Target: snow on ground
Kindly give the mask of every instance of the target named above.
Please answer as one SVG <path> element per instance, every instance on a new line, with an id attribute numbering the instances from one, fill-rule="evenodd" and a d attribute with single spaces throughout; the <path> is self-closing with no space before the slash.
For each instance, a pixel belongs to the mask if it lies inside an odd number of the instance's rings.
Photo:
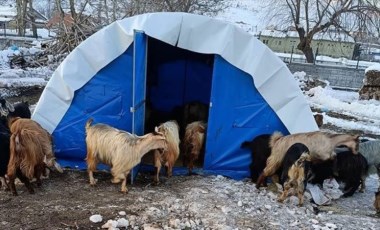
<path id="1" fill-rule="evenodd" d="M 310 89 L 305 93 L 305 97 L 312 108 L 320 109 L 323 113 L 324 117 L 324 123 L 329 123 L 338 127 L 349 130 L 362 130 L 366 133 L 372 133 L 370 134 L 380 135 L 380 102 L 376 100 L 359 100 L 359 93 L 357 92 L 332 89 L 329 85 L 323 88 L 320 86 Z M 335 118 L 326 114 L 326 112 L 334 112 L 352 117 L 351 120 Z M 305 72 L 297 72 L 293 74 L 300 82 L 301 85 L 305 79 Z"/>
<path id="2" fill-rule="evenodd" d="M 375 213 L 372 205 L 377 184 L 377 176 L 372 176 L 367 179 L 368 187 L 365 193 L 356 193 L 352 198 L 344 198 L 334 201 L 332 205 L 318 208 L 307 199 L 302 207 L 298 207 L 298 199 L 294 196 L 290 197 L 283 203 L 277 202 L 277 195 L 269 189 L 256 189 L 254 184 L 248 181 L 237 181 L 220 176 L 200 176 L 186 177 L 171 177 L 166 183 L 175 184 L 179 187 L 175 190 L 168 189 L 168 184 L 156 187 L 147 187 L 139 194 L 137 207 L 140 211 L 138 215 L 121 216 L 130 222 L 129 223 L 132 228 L 138 226 L 144 229 L 273 229 L 380 229 L 380 220 L 371 216 Z M 113 221 L 117 221 L 121 217 L 116 212 Z M 306 193 L 305 197 L 310 198 L 310 194 Z"/>

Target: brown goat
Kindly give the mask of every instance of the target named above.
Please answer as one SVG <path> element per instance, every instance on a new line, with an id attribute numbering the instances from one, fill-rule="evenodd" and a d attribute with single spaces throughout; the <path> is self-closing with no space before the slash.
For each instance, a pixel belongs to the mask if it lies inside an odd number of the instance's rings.
<path id="1" fill-rule="evenodd" d="M 52 148 L 52 144 L 50 134 L 34 121 L 29 119 L 16 118 L 9 121 L 11 134 L 10 145 L 10 159 L 8 165 L 7 173 L 9 180 L 10 188 L 13 194 L 17 195 L 14 181 L 17 176 L 26 186 L 30 193 L 35 193 L 29 181 L 34 177 L 36 178 L 38 187 L 42 184 L 40 179 L 47 165 L 48 167 L 55 166 L 58 170 L 62 170 L 59 165 L 55 160 Z"/>
<path id="2" fill-rule="evenodd" d="M 298 142 L 304 144 L 308 147 L 310 151 L 311 161 L 315 161 L 319 160 L 324 161 L 329 159 L 333 159 L 337 154 L 333 151 L 337 146 L 344 145 L 348 147 L 354 154 L 358 154 L 359 139 L 359 135 L 338 134 L 326 133 L 328 132 L 315 131 L 315 132 L 292 134 L 294 135 L 283 136 L 280 132 L 275 132 L 272 136 L 270 141 L 270 145 L 272 149 L 271 154 L 267 160 L 267 164 L 259 178 L 256 184 L 257 189 L 262 184 L 266 177 L 273 175 L 277 171 L 281 164 L 286 152 L 290 147 L 292 145 Z"/>
<path id="3" fill-rule="evenodd" d="M 93 176 L 93 173 L 96 169 L 97 164 L 101 162 L 111 166 L 111 172 L 113 176 L 112 183 L 118 183 L 122 180 L 121 192 L 127 193 L 126 179 L 131 169 L 139 163 L 144 155 L 150 151 L 156 149 L 163 149 L 164 151 L 168 148 L 164 134 L 158 132 L 157 127 L 155 132 L 147 134 L 143 136 L 137 136 L 104 124 L 98 124 L 91 126 L 92 119 L 89 119 L 86 123 L 85 130 L 86 128 L 86 135 L 87 155 L 86 159 L 88 167 L 88 172 L 91 185 L 95 185 L 96 181 Z"/>
<path id="4" fill-rule="evenodd" d="M 318 127 L 320 128 L 323 124 L 323 115 L 321 114 L 316 114 L 315 113 L 314 118 L 316 122 Z"/>
<path id="5" fill-rule="evenodd" d="M 206 125 L 204 122 L 200 121 L 196 121 L 191 123 L 187 125 L 185 133 L 184 142 L 183 144 L 184 148 L 184 161 L 185 165 L 187 165 L 189 173 L 191 176 L 194 165 L 194 163 L 198 158 L 201 152 L 204 147 L 205 137 Z"/>
<path id="6" fill-rule="evenodd" d="M 158 132 L 163 133 L 167 141 L 167 150 L 161 152 L 158 150 L 154 150 L 154 164 L 156 168 L 156 173 L 155 182 L 159 184 L 159 173 L 163 164 L 167 167 L 167 176 L 170 177 L 172 176 L 172 169 L 175 163 L 179 156 L 179 145 L 180 141 L 179 136 L 179 127 L 177 121 L 169 121 L 162 124 L 158 127 Z"/>

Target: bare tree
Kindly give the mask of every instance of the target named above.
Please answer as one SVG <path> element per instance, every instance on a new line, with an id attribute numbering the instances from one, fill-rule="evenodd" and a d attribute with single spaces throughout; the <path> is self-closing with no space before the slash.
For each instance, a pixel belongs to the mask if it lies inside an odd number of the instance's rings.
<path id="1" fill-rule="evenodd" d="M 35 20 L 33 4 L 33 0 L 29 0 L 29 6 L 30 12 L 29 17 L 30 21 L 29 19 L 32 29 L 33 37 L 37 38 L 38 34 L 37 33 L 37 28 Z"/>
<path id="2" fill-rule="evenodd" d="M 16 19 L 17 23 L 18 35 L 20 36 L 24 36 L 25 34 L 25 29 L 26 15 L 28 0 L 16 0 L 17 17 Z"/>
<path id="3" fill-rule="evenodd" d="M 338 31 L 348 34 L 362 34 L 370 30 L 373 24 L 369 16 L 380 12 L 380 8 L 377 4 L 377 0 L 270 0 L 265 7 L 268 11 L 268 17 L 274 22 L 281 20 L 282 25 L 294 26 L 299 36 L 299 42 L 296 48 L 303 52 L 308 63 L 314 62 L 314 57 L 311 43 L 315 35 L 320 32 L 324 32 L 331 28 L 334 28 Z"/>
<path id="4" fill-rule="evenodd" d="M 156 2 L 164 2 L 166 7 L 166 10 L 174 12 L 184 12 L 200 14 L 209 14 L 214 15 L 225 8 L 227 6 L 225 0 L 160 0 Z"/>

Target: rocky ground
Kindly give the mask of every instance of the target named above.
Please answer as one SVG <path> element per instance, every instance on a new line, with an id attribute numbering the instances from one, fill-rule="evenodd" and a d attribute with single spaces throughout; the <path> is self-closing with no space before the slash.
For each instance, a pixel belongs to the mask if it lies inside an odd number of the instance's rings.
<path id="1" fill-rule="evenodd" d="M 52 173 L 50 178 L 44 180 L 41 188 L 36 188 L 36 193 L 32 195 L 28 193 L 24 185 L 18 184 L 19 197 L 14 197 L 8 192 L 0 190 L 0 229 L 99 229 L 103 226 L 109 229 L 259 229 L 380 229 L 380 219 L 375 213 L 373 206 L 374 194 L 378 186 L 377 176 L 372 175 L 367 178 L 367 190 L 363 193 L 356 192 L 353 197 L 340 199 L 327 206 L 316 206 L 310 202 L 310 196 L 307 192 L 304 207 L 298 207 L 296 197 L 291 197 L 283 204 L 277 202 L 277 194 L 273 186 L 257 190 L 249 180 L 237 181 L 219 176 L 175 176 L 169 179 L 163 178 L 163 183 L 157 186 L 152 185 L 152 175 L 146 173 L 139 175 L 135 184 L 129 186 L 129 191 L 127 195 L 119 193 L 120 185 L 111 184 L 109 172 L 100 172 L 94 175 L 99 179 L 97 186 L 93 187 L 89 186 L 86 172 L 67 168 L 63 174 Z M 36 87 L 29 87 L 9 98 L 11 102 L 19 101 L 23 98 L 28 100 L 32 104 L 36 103 L 42 88 Z M 327 124 L 322 127 L 324 130 L 345 131 L 331 125 Z M 363 136 L 370 136 L 357 129 Z M 328 116 L 343 116 L 332 113 Z M 379 138 L 375 134 L 371 138 Z"/>

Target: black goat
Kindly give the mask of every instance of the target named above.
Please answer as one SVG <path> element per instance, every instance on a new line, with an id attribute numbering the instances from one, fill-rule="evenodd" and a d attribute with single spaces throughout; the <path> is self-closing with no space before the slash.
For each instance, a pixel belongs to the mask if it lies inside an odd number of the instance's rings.
<path id="1" fill-rule="evenodd" d="M 363 155 L 359 153 L 356 155 L 349 151 L 345 151 L 337 154 L 336 162 L 337 161 L 336 165 L 337 179 L 345 183 L 344 192 L 344 197 L 352 196 L 361 184 L 361 191 L 363 191 L 365 187 L 365 179 L 368 174 L 368 163 L 366 159 Z"/>
<path id="2" fill-rule="evenodd" d="M 12 107 L 14 107 L 14 111 L 9 111 L 8 116 L 9 117 L 14 117 L 29 118 L 30 120 L 31 116 L 31 112 L 29 108 L 29 104 L 26 100 L 26 102 L 23 102 L 25 101 L 17 103 Z"/>
<path id="3" fill-rule="evenodd" d="M 2 188 L 9 188 L 7 182 L 6 184 L 5 176 L 7 172 L 7 168 L 10 156 L 10 135 L 9 130 L 6 130 L 5 133 L 2 129 L 0 132 L 0 147 L 1 151 L 0 156 L 0 183 Z"/>
<path id="4" fill-rule="evenodd" d="M 245 148 L 250 150 L 251 152 L 251 160 L 250 169 L 252 182 L 256 183 L 257 180 L 262 171 L 265 167 L 266 166 L 266 162 L 271 153 L 271 149 L 269 145 L 269 141 L 271 136 L 271 134 L 263 134 L 256 137 L 251 141 L 246 141 L 241 144 L 241 148 Z"/>
<path id="5" fill-rule="evenodd" d="M 355 154 L 348 150 L 338 151 L 336 159 L 323 162 L 319 163 L 313 163 L 311 169 L 312 167 L 312 177 L 310 181 L 313 184 L 322 184 L 325 179 L 334 178 L 341 182 L 345 183 L 344 192 L 344 197 L 352 196 L 359 187 L 361 185 L 360 191 L 363 191 L 365 187 L 365 179 L 368 174 L 368 164 L 367 160 L 361 153 Z"/>

